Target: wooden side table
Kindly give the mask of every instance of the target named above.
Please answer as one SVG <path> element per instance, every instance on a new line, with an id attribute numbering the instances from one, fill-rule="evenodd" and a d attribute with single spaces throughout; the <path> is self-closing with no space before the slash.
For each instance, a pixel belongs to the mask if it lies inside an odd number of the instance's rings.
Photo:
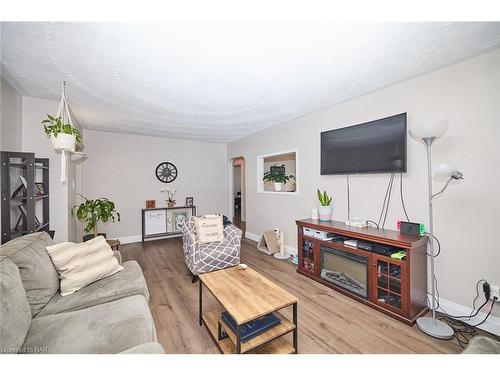
<path id="1" fill-rule="evenodd" d="M 118 251 L 119 249 L 120 241 L 117 239 L 109 239 L 111 240 L 106 240 L 106 241 L 112 249 Z"/>

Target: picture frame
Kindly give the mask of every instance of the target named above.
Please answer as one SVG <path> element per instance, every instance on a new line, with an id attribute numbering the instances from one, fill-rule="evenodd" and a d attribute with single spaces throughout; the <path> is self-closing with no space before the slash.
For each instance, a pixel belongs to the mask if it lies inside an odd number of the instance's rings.
<path id="1" fill-rule="evenodd" d="M 178 210 L 180 211 L 174 212 L 172 213 L 173 221 L 173 226 L 175 231 L 179 231 L 179 233 L 182 229 L 182 227 L 187 221 L 189 216 L 188 212 L 183 210 Z"/>
<path id="2" fill-rule="evenodd" d="M 186 200 L 185 205 L 188 206 L 193 206 L 194 204 L 194 198 L 192 197 L 186 197 Z"/>
<path id="3" fill-rule="evenodd" d="M 146 200 L 146 208 L 149 209 L 156 208 L 156 201 L 154 200 Z"/>

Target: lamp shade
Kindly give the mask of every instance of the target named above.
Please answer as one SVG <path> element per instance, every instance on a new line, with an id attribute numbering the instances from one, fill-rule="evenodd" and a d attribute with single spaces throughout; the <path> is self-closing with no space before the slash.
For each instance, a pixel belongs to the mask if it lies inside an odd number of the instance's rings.
<path id="1" fill-rule="evenodd" d="M 421 141 L 426 138 L 432 138 L 435 140 L 443 136 L 446 132 L 448 128 L 449 123 L 445 120 L 438 120 L 432 122 L 421 124 L 415 127 L 409 131 L 410 136 L 417 141 Z"/>
<path id="2" fill-rule="evenodd" d="M 451 178 L 455 179 L 459 179 L 463 178 L 463 174 L 456 168 L 447 164 L 443 164 L 439 166 L 434 175 L 435 180 L 443 180 L 443 181 L 447 180 Z"/>

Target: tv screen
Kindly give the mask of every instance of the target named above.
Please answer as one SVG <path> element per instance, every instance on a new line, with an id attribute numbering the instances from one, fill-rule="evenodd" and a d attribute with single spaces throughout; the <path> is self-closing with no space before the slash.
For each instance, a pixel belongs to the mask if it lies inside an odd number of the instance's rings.
<path id="1" fill-rule="evenodd" d="M 321 175 L 340 174 L 372 173 L 395 172 L 406 172 L 407 165 L 406 160 L 406 136 L 407 130 L 406 112 L 397 115 L 361 124 L 333 130 L 321 133 Z"/>

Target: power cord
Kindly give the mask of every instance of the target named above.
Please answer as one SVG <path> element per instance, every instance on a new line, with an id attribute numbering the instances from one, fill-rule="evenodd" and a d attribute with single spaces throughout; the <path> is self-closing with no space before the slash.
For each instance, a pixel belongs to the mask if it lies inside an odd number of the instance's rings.
<path id="1" fill-rule="evenodd" d="M 381 223 L 383 215 L 386 205 L 387 198 L 389 191 L 390 186 L 392 179 L 392 173 L 389 179 L 389 182 L 387 186 L 384 198 L 382 209 L 377 223 L 377 227 L 379 227 Z"/>
<path id="2" fill-rule="evenodd" d="M 473 309 L 469 315 L 459 316 L 451 315 L 442 308 L 439 303 L 439 293 L 437 280 L 434 276 L 434 279 L 437 299 L 435 299 L 437 305 L 436 310 L 441 309 L 443 312 L 436 311 L 437 319 L 444 321 L 454 330 L 454 336 L 461 347 L 464 348 L 468 345 L 470 339 L 478 333 L 476 328 L 484 323 L 490 316 L 494 306 L 496 299 L 492 301 L 490 308 L 484 319 L 480 323 L 472 324 L 460 319 L 463 318 L 469 320 L 477 315 L 480 311 L 488 302 L 490 297 L 489 286 L 486 280 L 482 279 L 476 283 L 476 296 L 473 301 Z M 483 290 L 485 293 L 485 302 L 476 310 L 475 304 L 479 295 L 479 286 L 482 281 L 483 283 Z M 500 337 L 492 334 L 496 340 L 500 341 Z M 484 285 L 488 285 L 488 288 L 484 288 Z"/>
<path id="3" fill-rule="evenodd" d="M 404 200 L 403 189 L 403 174 L 404 173 L 400 172 L 400 195 L 401 201 L 405 216 L 407 221 L 410 222 L 409 216 L 407 212 Z"/>
<path id="4" fill-rule="evenodd" d="M 395 174 L 393 173 L 392 172 L 391 178 L 389 194 L 388 196 L 387 205 L 384 218 L 382 225 L 382 230 L 385 226 L 385 225 L 389 208 L 390 204 L 390 200 L 392 195 L 392 190 L 394 179 Z"/>
<path id="5" fill-rule="evenodd" d="M 475 336 L 478 333 L 476 328 L 484 323 L 489 317 L 493 309 L 494 305 L 496 301 L 494 299 L 491 304 L 488 312 L 484 319 L 480 322 L 473 325 L 463 321 L 452 318 L 446 314 L 438 313 L 438 319 L 445 322 L 452 328 L 454 332 L 454 336 L 457 340 L 459 344 L 464 349 L 468 344 L 471 338 Z M 493 334 L 496 340 L 500 341 L 499 337 Z"/>
<path id="6" fill-rule="evenodd" d="M 441 244 L 438 238 L 434 235 L 431 236 L 435 239 L 438 246 L 438 250 L 436 254 L 434 254 L 434 258 L 435 258 L 440 255 L 441 249 Z M 430 236 L 432 235 L 428 232 L 425 232 L 426 235 Z M 431 254 L 427 253 L 428 256 L 431 256 Z"/>
<path id="7" fill-rule="evenodd" d="M 370 220 L 366 220 L 366 224 L 370 225 L 368 224 L 373 223 L 377 228 L 378 229 L 379 229 L 379 225 L 374 221 Z"/>

